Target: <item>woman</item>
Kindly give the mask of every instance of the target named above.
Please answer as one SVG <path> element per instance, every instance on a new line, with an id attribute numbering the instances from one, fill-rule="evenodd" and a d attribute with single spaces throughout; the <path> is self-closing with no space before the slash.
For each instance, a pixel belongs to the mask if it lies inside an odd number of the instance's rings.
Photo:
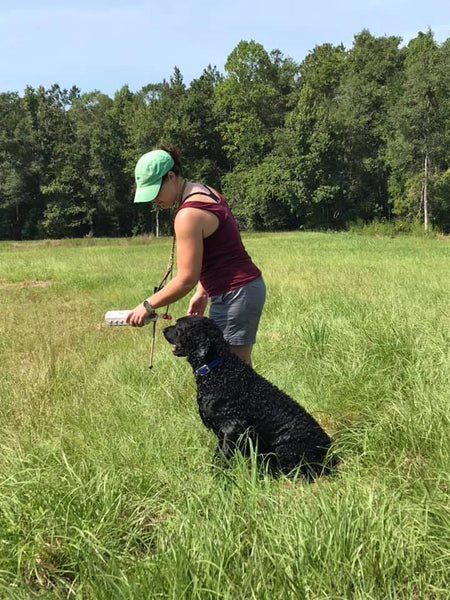
<path id="1" fill-rule="evenodd" d="M 186 181 L 182 176 L 181 164 L 177 148 L 160 144 L 157 149 L 143 155 L 139 160 L 135 168 L 136 192 L 134 202 L 154 202 L 162 209 L 177 207 L 174 224 L 177 247 L 177 274 L 165 287 L 145 300 L 128 315 L 127 320 L 132 326 L 142 326 L 147 315 L 156 309 L 174 302 L 188 294 L 197 283 L 197 289 L 188 306 L 187 315 L 203 315 L 210 299 L 209 317 L 219 325 L 233 352 L 246 362 L 251 365 L 251 354 L 265 298 L 265 285 L 260 271 L 251 260 L 242 243 L 237 224 L 223 196 L 213 189 L 203 184 Z"/>

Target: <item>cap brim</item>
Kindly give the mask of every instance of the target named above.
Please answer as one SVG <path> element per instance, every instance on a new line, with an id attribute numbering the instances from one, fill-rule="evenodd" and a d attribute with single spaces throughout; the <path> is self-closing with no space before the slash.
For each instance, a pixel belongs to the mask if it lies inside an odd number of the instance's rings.
<path id="1" fill-rule="evenodd" d="M 158 194 L 161 186 L 162 180 L 158 183 L 141 187 L 137 187 L 135 192 L 134 203 L 143 203 L 150 202 L 154 200 Z"/>

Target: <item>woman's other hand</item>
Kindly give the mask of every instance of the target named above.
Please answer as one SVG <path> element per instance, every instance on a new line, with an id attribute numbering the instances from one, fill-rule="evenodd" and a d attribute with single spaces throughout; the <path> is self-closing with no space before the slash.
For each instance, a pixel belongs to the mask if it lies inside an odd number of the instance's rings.
<path id="1" fill-rule="evenodd" d="M 209 297 L 206 293 L 202 293 L 196 292 L 190 301 L 187 311 L 187 315 L 197 315 L 202 316 L 206 309 L 208 302 Z"/>

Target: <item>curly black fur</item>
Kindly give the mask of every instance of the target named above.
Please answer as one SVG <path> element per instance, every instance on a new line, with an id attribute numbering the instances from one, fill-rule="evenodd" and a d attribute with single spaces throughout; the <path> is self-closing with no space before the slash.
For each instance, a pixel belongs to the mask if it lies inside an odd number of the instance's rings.
<path id="1" fill-rule="evenodd" d="M 218 449 L 229 459 L 238 445 L 247 435 L 260 456 L 264 456 L 273 472 L 291 473 L 294 469 L 309 477 L 328 472 L 337 461 L 335 457 L 327 456 L 332 440 L 310 414 L 291 398 L 257 373 L 248 365 L 232 353 L 219 328 L 213 321 L 205 317 L 191 316 L 178 319 L 176 325 L 164 328 L 164 336 L 174 347 L 175 356 L 185 356 L 196 374 L 198 407 L 201 418 L 206 427 L 212 429 L 219 439 Z M 222 362 L 206 375 L 197 374 L 197 369 L 219 357 L 223 358 Z"/>

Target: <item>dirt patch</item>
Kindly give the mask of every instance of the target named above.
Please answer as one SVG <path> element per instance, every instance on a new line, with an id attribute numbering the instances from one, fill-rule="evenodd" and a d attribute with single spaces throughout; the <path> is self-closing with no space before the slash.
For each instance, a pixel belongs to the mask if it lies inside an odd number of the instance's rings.
<path id="1" fill-rule="evenodd" d="M 50 286 L 53 282 L 50 280 L 34 280 L 15 282 L 0 281 L 0 288 L 26 288 L 35 287 L 46 288 Z"/>

